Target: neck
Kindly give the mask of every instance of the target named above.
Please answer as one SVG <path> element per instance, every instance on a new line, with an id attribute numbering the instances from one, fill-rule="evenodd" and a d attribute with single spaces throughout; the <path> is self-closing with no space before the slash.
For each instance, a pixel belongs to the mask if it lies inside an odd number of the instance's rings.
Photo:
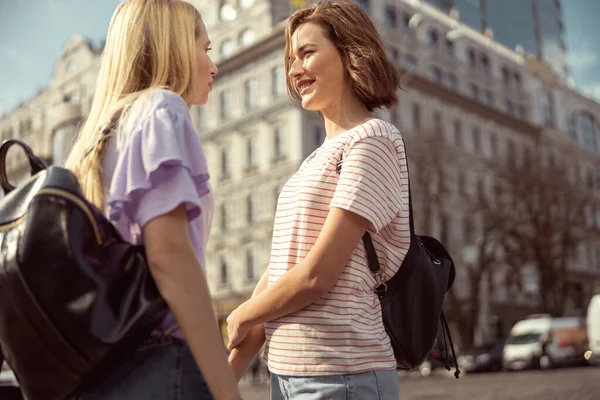
<path id="1" fill-rule="evenodd" d="M 321 110 L 324 120 L 327 139 L 331 139 L 373 118 L 372 114 L 368 110 L 362 101 L 359 100 L 353 92 L 349 93 L 346 91 L 337 102 L 326 109 Z"/>

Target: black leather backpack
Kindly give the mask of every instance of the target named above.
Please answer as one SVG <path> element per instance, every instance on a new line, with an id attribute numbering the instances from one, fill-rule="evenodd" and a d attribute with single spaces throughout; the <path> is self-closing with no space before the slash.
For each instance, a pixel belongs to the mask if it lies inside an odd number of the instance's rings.
<path id="1" fill-rule="evenodd" d="M 164 318 L 167 308 L 152 279 L 145 260 L 144 248 L 124 242 L 104 214 L 85 199 L 74 175 L 66 169 L 54 166 L 47 168 L 25 143 L 15 140 L 7 140 L 0 147 L 0 183 L 5 195 L 0 201 L 0 346 L 2 354 L 15 374 L 24 397 L 29 400 L 57 400 L 66 398 L 82 385 L 99 377 L 104 369 L 137 347 Z M 8 149 L 15 144 L 23 148 L 29 160 L 32 177 L 15 188 L 8 183 L 5 164 Z"/>

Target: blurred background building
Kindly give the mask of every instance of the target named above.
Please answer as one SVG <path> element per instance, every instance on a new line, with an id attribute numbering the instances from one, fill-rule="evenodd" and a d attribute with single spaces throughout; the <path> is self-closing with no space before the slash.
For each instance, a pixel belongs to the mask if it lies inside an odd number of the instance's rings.
<path id="1" fill-rule="evenodd" d="M 528 55 L 532 55 L 546 62 L 560 76 L 566 79 L 570 73 L 567 63 L 567 51 L 561 5 L 561 0 L 423 0 L 449 14 L 455 13 L 460 21 L 486 36 L 491 37 L 508 48 Z"/>
<path id="2" fill-rule="evenodd" d="M 451 250 L 457 266 L 457 280 L 447 305 L 462 342 L 483 342 L 498 334 L 505 334 L 514 322 L 531 313 L 549 310 L 548 299 L 541 295 L 547 285 L 543 267 L 526 257 L 522 260 L 503 258 L 498 232 L 489 232 L 486 213 L 475 207 L 475 199 L 498 197 L 496 165 L 502 160 L 525 166 L 543 159 L 542 165 L 558 165 L 569 174 L 570 182 L 583 187 L 595 200 L 600 190 L 599 124 L 600 105 L 576 91 L 569 82 L 559 0 L 475 1 L 356 0 L 377 25 L 387 45 L 389 57 L 403 74 L 399 105 L 390 110 L 380 111 L 376 115 L 398 126 L 408 143 L 418 231 L 439 237 Z M 191 110 L 208 159 L 217 206 L 207 257 L 207 276 L 221 324 L 238 304 L 247 299 L 268 264 L 274 214 L 280 189 L 308 155 L 324 141 L 325 131 L 319 117 L 288 98 L 285 82 L 283 31 L 289 14 L 309 2 L 297 0 L 191 0 L 202 13 L 211 36 L 214 60 L 220 69 L 208 104 Z M 78 125 L 90 110 L 102 48 L 74 35 L 62 53 L 49 86 L 0 119 L 1 138 L 18 138 L 27 141 L 48 163 L 63 163 Z M 551 312 L 576 312 L 586 306 L 600 279 L 600 242 L 591 234 L 576 240 L 573 251 L 565 253 L 567 269 L 560 274 L 564 298 L 561 307 L 552 304 Z M 21 154 L 10 154 L 9 169 L 14 180 L 22 179 L 28 172 Z M 585 227 L 591 232 L 600 226 L 600 206 L 585 207 Z M 457 329 L 466 324 L 474 329 Z"/>

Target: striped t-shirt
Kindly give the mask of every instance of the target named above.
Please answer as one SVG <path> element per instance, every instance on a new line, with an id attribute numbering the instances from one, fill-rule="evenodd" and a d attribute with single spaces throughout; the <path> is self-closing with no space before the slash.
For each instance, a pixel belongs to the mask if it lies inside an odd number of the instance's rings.
<path id="1" fill-rule="evenodd" d="M 410 244 L 408 177 L 403 141 L 398 131 L 393 125 L 378 119 L 373 119 L 329 140 L 308 157 L 286 184 L 281 192 L 276 212 L 269 270 L 269 285 L 273 284 L 288 270 L 301 262 L 315 243 L 331 206 L 351 211 L 371 221 L 370 231 L 386 281 L 398 271 Z M 275 374 L 297 376 L 359 373 L 372 370 L 394 369 L 396 365 L 389 338 L 384 329 L 379 301 L 373 289 L 378 284 L 369 269 L 363 245 L 361 240 L 353 252 L 335 286 L 319 300 L 304 309 L 265 324 L 267 342 L 265 356 L 270 370 Z M 342 167 L 338 176 L 336 165 L 341 159 Z"/>

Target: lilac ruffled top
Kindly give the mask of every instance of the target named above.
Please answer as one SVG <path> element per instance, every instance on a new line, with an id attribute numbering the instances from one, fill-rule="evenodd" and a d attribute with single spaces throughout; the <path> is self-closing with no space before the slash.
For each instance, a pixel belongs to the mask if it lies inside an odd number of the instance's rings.
<path id="1" fill-rule="evenodd" d="M 214 212 L 214 198 L 210 187 L 207 164 L 200 140 L 192 123 L 187 104 L 179 95 L 167 90 L 156 90 L 142 96 L 132 104 L 124 118 L 118 134 L 109 140 L 103 159 L 103 167 L 108 216 L 123 237 L 133 244 L 144 244 L 142 230 L 144 225 L 154 218 L 166 214 L 182 204 L 186 206 L 189 224 L 190 237 L 201 265 L 205 267 L 205 251 Z M 182 338 L 182 334 L 170 313 L 158 331 Z"/>

